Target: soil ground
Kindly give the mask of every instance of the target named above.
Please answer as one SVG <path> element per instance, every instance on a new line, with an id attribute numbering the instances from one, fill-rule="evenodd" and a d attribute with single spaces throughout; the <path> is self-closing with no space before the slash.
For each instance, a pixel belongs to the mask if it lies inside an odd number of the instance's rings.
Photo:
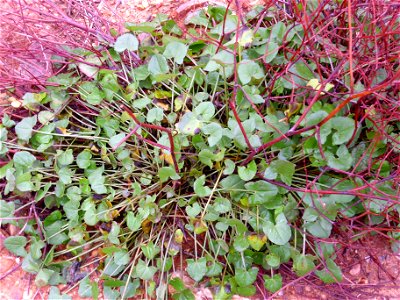
<path id="1" fill-rule="evenodd" d="M 337 262 L 342 268 L 344 280 L 340 285 L 325 285 L 315 278 L 304 278 L 298 279 L 283 270 L 286 287 L 273 298 L 275 299 L 400 299 L 400 255 L 393 254 L 387 241 L 377 236 L 372 236 L 344 245 L 341 252 L 338 256 Z M 163 0 L 92 0 L 104 16 L 115 22 L 127 21 L 138 22 L 149 20 L 158 13 L 165 13 L 181 20 L 191 11 L 208 4 L 222 4 L 227 2 L 223 0 L 199 0 L 185 1 Z M 9 230 L 0 230 L 0 299 L 47 299 L 49 287 L 38 289 L 34 283 L 34 275 L 26 273 L 21 269 L 21 259 L 14 256 L 5 249 L 2 242 L 10 234 Z M 199 287 L 196 291 L 196 299 L 212 299 L 210 290 Z M 74 10 L 69 4 L 73 2 L 72 0 L 66 1 L 58 1 L 64 9 Z M 242 1 L 245 8 L 250 7 L 260 1 Z M 74 299 L 81 299 L 77 293 L 77 289 L 73 289 L 69 294 Z M 265 296 L 256 296 L 251 299 L 263 299 Z M 68 288 L 61 286 L 60 290 Z M 245 299 L 238 297 L 234 299 Z"/>

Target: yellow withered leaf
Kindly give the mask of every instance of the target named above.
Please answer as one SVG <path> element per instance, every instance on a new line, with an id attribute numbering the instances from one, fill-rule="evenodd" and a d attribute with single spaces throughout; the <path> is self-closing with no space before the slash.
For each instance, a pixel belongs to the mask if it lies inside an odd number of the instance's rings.
<path id="1" fill-rule="evenodd" d="M 142 229 L 145 234 L 149 234 L 151 230 L 152 226 L 152 222 L 148 219 L 145 219 L 141 224 Z"/>
<path id="2" fill-rule="evenodd" d="M 160 156 L 160 158 L 162 161 L 166 161 L 168 164 L 172 165 L 174 164 L 172 156 L 170 152 L 166 151 L 163 150 L 163 152 Z"/>
<path id="3" fill-rule="evenodd" d="M 11 104 L 12 107 L 17 108 L 21 107 L 22 106 L 22 102 L 14 97 L 9 97 L 8 100 Z"/>
<path id="4" fill-rule="evenodd" d="M 60 133 L 64 135 L 70 135 L 72 134 L 68 132 L 67 128 L 59 127 L 57 127 L 56 130 Z"/>
<path id="5" fill-rule="evenodd" d="M 194 225 L 194 232 L 197 234 L 201 234 L 207 231 L 208 229 L 208 227 L 206 223 L 202 220 L 199 219 L 195 221 L 193 225 Z"/>
<path id="6" fill-rule="evenodd" d="M 313 89 L 317 91 L 321 88 L 321 84 L 317 78 L 314 78 L 308 81 L 307 86 L 309 86 L 313 88 Z M 325 86 L 323 91 L 321 91 L 321 93 L 322 95 L 329 91 L 330 90 L 334 87 L 334 85 L 330 83 L 327 83 Z"/>
<path id="7" fill-rule="evenodd" d="M 254 250 L 258 251 L 264 246 L 267 241 L 267 237 L 265 235 L 253 234 L 252 234 L 247 237 L 247 238 L 250 245 Z"/>
<path id="8" fill-rule="evenodd" d="M 99 151 L 99 149 L 94 145 L 92 145 L 90 149 L 92 151 L 96 153 L 100 152 Z"/>
<path id="9" fill-rule="evenodd" d="M 299 112 L 302 106 L 302 103 L 295 102 L 293 103 L 289 103 L 288 105 L 288 109 L 284 111 L 284 113 L 287 119 L 292 118 L 290 117 L 294 115 L 298 112 Z"/>
<path id="10" fill-rule="evenodd" d="M 174 234 L 174 241 L 179 244 L 182 244 L 184 237 L 184 235 L 181 229 L 177 229 Z"/>

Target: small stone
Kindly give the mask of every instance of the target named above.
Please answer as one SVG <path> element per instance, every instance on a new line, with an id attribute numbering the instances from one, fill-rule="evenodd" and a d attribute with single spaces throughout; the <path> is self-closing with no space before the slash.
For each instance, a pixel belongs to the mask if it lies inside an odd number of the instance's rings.
<path id="1" fill-rule="evenodd" d="M 147 0 L 141 0 L 143 1 L 139 4 L 137 4 L 138 8 L 143 9 L 147 9 L 145 8 L 149 7 L 149 4 Z"/>
<path id="2" fill-rule="evenodd" d="M 350 271 L 349 270 L 350 275 L 355 276 L 359 274 L 361 270 L 361 265 L 359 264 L 355 264 L 357 265 L 354 265 Z"/>

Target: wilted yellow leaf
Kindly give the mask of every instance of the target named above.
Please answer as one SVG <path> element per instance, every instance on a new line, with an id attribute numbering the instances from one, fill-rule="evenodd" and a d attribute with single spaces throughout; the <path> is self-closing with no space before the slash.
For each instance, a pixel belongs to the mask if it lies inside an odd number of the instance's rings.
<path id="1" fill-rule="evenodd" d="M 160 158 L 162 161 L 166 161 L 168 164 L 172 165 L 174 164 L 172 156 L 170 152 L 166 151 L 163 150 L 163 152 L 160 156 Z"/>
<path id="2" fill-rule="evenodd" d="M 309 86 L 313 88 L 315 90 L 319 90 L 321 88 L 321 84 L 317 78 L 314 78 L 308 81 L 307 86 Z M 334 85 L 330 83 L 327 83 L 325 86 L 324 91 L 321 91 L 321 93 L 322 95 L 329 91 L 330 90 L 334 87 Z"/>
<path id="3" fill-rule="evenodd" d="M 9 101 L 11 102 L 11 106 L 15 108 L 18 108 L 22 106 L 22 102 L 14 97 L 9 97 L 8 100 Z"/>
<path id="4" fill-rule="evenodd" d="M 174 234 L 174 241 L 179 244 L 182 244 L 184 236 L 184 235 L 181 229 L 177 229 Z"/>
<path id="5" fill-rule="evenodd" d="M 284 111 L 284 113 L 287 119 L 288 119 L 295 114 L 301 110 L 302 104 L 297 102 L 293 102 L 295 103 L 289 103 L 288 105 L 288 109 Z"/>
<path id="6" fill-rule="evenodd" d="M 142 229 L 145 234 L 149 234 L 151 230 L 152 226 L 152 222 L 148 219 L 145 219 L 141 224 Z"/>
<path id="7" fill-rule="evenodd" d="M 67 129 L 62 127 L 57 127 L 56 130 L 60 133 L 64 135 L 71 135 L 71 133 L 69 133 Z"/>
<path id="8" fill-rule="evenodd" d="M 264 235 L 252 234 L 247 237 L 247 238 L 250 245 L 254 250 L 258 251 L 264 246 L 267 241 L 267 237 Z"/>
<path id="9" fill-rule="evenodd" d="M 239 39 L 238 41 L 240 46 L 245 47 L 249 46 L 252 42 L 254 37 L 253 31 L 250 29 L 248 29 L 244 31 L 242 35 Z"/>
<path id="10" fill-rule="evenodd" d="M 194 232 L 197 234 L 201 234 L 207 231 L 208 229 L 207 225 L 206 224 L 203 220 L 196 220 L 194 223 Z"/>
<path id="11" fill-rule="evenodd" d="M 92 151 L 96 153 L 100 152 L 99 151 L 99 149 L 94 145 L 92 145 L 90 149 Z"/>

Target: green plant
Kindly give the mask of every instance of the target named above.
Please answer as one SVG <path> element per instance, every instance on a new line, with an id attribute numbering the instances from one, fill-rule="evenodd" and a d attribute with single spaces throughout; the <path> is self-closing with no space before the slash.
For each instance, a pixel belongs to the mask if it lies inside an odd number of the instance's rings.
<path id="1" fill-rule="evenodd" d="M 392 100 L 391 84 L 400 72 L 397 65 L 394 76 L 381 75 L 371 87 L 355 91 L 346 65 L 336 55 L 322 55 L 316 59 L 303 53 L 309 32 L 299 22 L 288 20 L 276 21 L 270 16 L 277 11 L 255 8 L 243 18 L 222 7 L 210 7 L 191 18 L 186 35 L 177 24 L 162 14 L 146 24 L 125 24 L 129 32 L 119 36 L 114 44 L 104 43 L 91 51 L 84 49 L 69 49 L 79 60 L 66 61 L 67 70 L 49 78 L 45 92 L 24 94 L 22 106 L 24 113 L 19 120 L 14 114 L 3 114 L 0 130 L 1 152 L 0 183 L 3 188 L 0 214 L 1 224 L 11 223 L 23 229 L 25 235 L 6 238 L 5 247 L 23 259 L 22 269 L 36 275 L 36 285 L 79 284 L 79 296 L 98 298 L 98 284 L 89 277 L 99 270 L 107 299 L 128 298 L 138 294 L 163 299 L 168 293 L 168 285 L 174 288 L 173 299 L 194 299 L 192 292 L 179 278 L 171 278 L 171 274 L 182 267 L 195 282 L 206 281 L 222 299 L 231 293 L 249 296 L 256 294 L 256 281 L 260 279 L 267 290 L 274 293 L 282 287 L 281 264 L 290 264 L 299 277 L 314 272 L 325 283 L 341 282 L 341 270 L 334 261 L 339 245 L 326 243 L 324 239 L 334 237 L 333 227 L 346 219 L 366 215 L 373 224 L 385 223 L 384 215 L 389 216 L 389 227 L 396 223 L 398 189 L 389 179 L 397 177 L 399 122 L 391 120 L 384 126 L 376 126 L 381 110 L 365 110 L 365 123 L 361 124 L 351 109 L 359 103 L 358 99 L 379 91 Z M 326 41 L 312 41 L 315 51 L 326 46 Z M 140 43 L 136 35 L 140 33 L 148 34 Z M 61 296 L 58 289 L 52 288 L 52 296 Z M 335 98 L 345 96 L 340 102 Z"/>

